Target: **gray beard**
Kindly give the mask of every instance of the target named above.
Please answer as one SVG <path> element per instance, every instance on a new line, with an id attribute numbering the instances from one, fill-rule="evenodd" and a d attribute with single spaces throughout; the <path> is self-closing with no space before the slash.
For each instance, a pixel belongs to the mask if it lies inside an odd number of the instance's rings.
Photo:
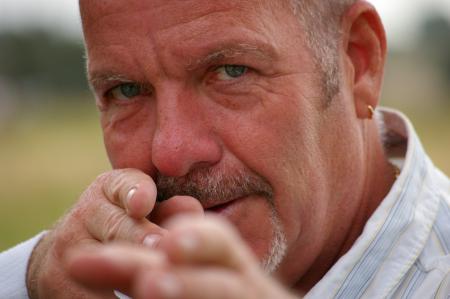
<path id="1" fill-rule="evenodd" d="M 267 199 L 273 205 L 273 189 L 265 179 L 249 170 L 237 169 L 232 169 L 222 170 L 214 168 L 200 168 L 192 171 L 182 177 L 170 177 L 159 174 L 157 175 L 156 182 L 158 193 L 158 201 L 164 201 L 176 195 L 184 195 L 194 197 L 203 204 L 211 204 L 218 203 L 251 195 L 259 195 Z"/>
<path id="2" fill-rule="evenodd" d="M 271 222 L 272 222 L 273 233 L 271 243 L 269 250 L 266 255 L 261 261 L 261 265 L 265 272 L 269 274 L 273 274 L 279 267 L 285 256 L 287 251 L 287 241 L 283 227 L 280 218 L 278 214 L 274 208 L 272 208 Z"/>
<path id="3" fill-rule="evenodd" d="M 255 173 L 247 169 L 237 168 L 230 168 L 225 171 L 215 168 L 198 168 L 181 177 L 170 177 L 158 174 L 156 181 L 158 193 L 158 201 L 166 200 L 176 195 L 185 195 L 193 197 L 200 201 L 204 205 L 208 205 L 218 203 L 251 195 L 256 195 L 261 196 L 267 200 L 271 208 L 272 238 L 269 250 L 262 259 L 261 266 L 266 272 L 270 274 L 276 271 L 281 263 L 287 251 L 287 243 L 283 227 L 279 216 L 275 208 L 273 198 L 273 189 L 269 183 L 263 178 Z"/>

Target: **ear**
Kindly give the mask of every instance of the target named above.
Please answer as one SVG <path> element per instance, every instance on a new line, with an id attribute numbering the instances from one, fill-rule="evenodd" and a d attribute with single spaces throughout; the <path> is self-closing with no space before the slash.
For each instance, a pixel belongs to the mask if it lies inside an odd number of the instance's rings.
<path id="1" fill-rule="evenodd" d="M 386 52 L 386 37 L 383 25 L 377 12 L 371 4 L 365 1 L 357 1 L 347 12 L 344 16 L 342 23 L 344 41 L 343 45 L 346 56 L 345 63 L 347 70 L 345 74 L 349 76 L 348 81 L 351 85 L 357 117 L 362 119 L 372 117 L 368 106 L 376 107 L 380 98 L 383 76 Z"/>

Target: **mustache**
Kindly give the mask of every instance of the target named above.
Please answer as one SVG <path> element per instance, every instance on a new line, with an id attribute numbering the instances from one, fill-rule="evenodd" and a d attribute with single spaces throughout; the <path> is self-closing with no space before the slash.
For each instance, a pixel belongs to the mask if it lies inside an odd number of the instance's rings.
<path id="1" fill-rule="evenodd" d="M 177 195 L 184 195 L 194 197 L 203 204 L 220 203 L 250 195 L 255 195 L 262 196 L 273 202 L 274 191 L 268 181 L 261 176 L 249 170 L 240 169 L 224 171 L 219 169 L 209 168 L 199 168 L 193 170 L 186 175 L 181 177 L 170 177 L 158 173 L 156 180 L 157 191 L 157 201 L 160 202 Z"/>

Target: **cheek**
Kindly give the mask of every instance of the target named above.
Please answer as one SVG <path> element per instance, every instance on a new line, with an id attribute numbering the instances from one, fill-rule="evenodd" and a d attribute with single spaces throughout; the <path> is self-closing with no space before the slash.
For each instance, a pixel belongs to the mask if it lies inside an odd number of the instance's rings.
<path id="1" fill-rule="evenodd" d="M 300 234 L 309 229 L 313 224 L 315 218 L 323 218 L 313 212 L 320 210 L 319 206 L 327 204 L 322 200 L 326 195 L 326 179 L 323 175 L 325 165 L 320 147 L 320 117 L 316 103 L 321 99 L 314 98 L 315 103 L 310 99 L 299 98 L 298 94 L 286 94 L 286 89 L 283 96 L 270 95 L 270 100 L 263 101 L 260 108 L 234 118 L 227 123 L 232 134 L 224 134 L 227 146 L 232 153 L 249 168 L 268 180 L 274 189 L 275 195 L 275 207 L 285 228 L 287 238 L 292 242 L 299 238 Z"/>
<path id="2" fill-rule="evenodd" d="M 101 115 L 101 121 L 103 132 L 105 146 L 111 163 L 114 169 L 127 168 L 135 168 L 151 174 L 154 170 L 151 163 L 151 158 L 152 138 L 154 131 L 154 119 L 149 111 L 148 107 L 142 105 L 138 107 L 129 107 L 119 110 L 109 110 Z"/>

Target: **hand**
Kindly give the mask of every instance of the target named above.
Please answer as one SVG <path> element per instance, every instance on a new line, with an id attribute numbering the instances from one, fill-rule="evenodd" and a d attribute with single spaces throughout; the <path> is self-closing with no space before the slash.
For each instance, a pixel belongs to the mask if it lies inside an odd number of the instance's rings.
<path id="1" fill-rule="evenodd" d="M 107 292 L 103 291 L 93 292 L 76 284 L 61 265 L 66 251 L 78 245 L 95 245 L 117 241 L 138 244 L 155 242 L 161 236 L 167 232 L 156 224 L 145 218 L 153 211 L 158 222 L 176 213 L 187 212 L 203 213 L 201 206 L 195 199 L 175 197 L 156 208 L 156 186 L 152 179 L 142 172 L 132 169 L 125 169 L 112 171 L 99 176 L 86 190 L 75 205 L 56 225 L 53 230 L 46 234 L 33 251 L 29 264 L 27 276 L 27 288 L 31 298 L 116 298 L 111 291 Z"/>
<path id="2" fill-rule="evenodd" d="M 118 289 L 136 299 L 265 299 L 294 299 L 294 295 L 283 289 L 279 283 L 265 274 L 260 268 L 256 259 L 231 226 L 223 221 L 213 217 L 197 218 L 178 217 L 166 226 L 167 232 L 156 249 L 150 249 L 140 246 L 116 244 L 101 248 L 82 248 L 74 249 L 67 258 L 66 266 L 70 274 L 82 284 L 94 290 L 105 289 Z"/>

